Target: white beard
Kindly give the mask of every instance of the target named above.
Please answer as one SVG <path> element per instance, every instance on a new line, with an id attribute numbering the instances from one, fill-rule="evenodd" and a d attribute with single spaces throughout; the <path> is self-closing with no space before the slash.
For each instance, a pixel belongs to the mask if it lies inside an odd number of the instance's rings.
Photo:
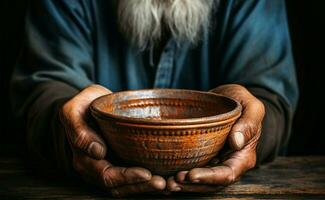
<path id="1" fill-rule="evenodd" d="M 209 27 L 211 14 L 214 6 L 213 0 L 118 0 L 118 18 L 120 29 L 130 41 L 134 45 L 143 50 L 144 49 L 154 46 L 159 43 L 163 35 L 168 31 L 170 34 L 178 43 L 186 41 L 195 44 L 200 40 L 200 36 L 204 27 Z"/>

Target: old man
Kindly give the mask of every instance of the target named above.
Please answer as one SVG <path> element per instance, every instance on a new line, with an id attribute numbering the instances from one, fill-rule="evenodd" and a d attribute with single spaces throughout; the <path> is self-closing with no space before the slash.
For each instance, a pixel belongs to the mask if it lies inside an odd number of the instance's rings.
<path id="1" fill-rule="evenodd" d="M 24 48 L 13 77 L 12 88 L 15 113 L 24 124 L 29 154 L 41 163 L 52 163 L 70 173 L 74 173 L 88 181 L 98 185 L 116 196 L 123 196 L 141 193 L 176 192 L 211 192 L 235 182 L 248 170 L 262 162 L 271 160 L 278 154 L 284 151 L 290 131 L 290 126 L 298 95 L 285 9 L 284 1 L 254 0 L 62 0 L 35 0 L 30 2 L 26 20 L 26 35 Z M 243 113 L 232 129 L 228 139 L 232 152 L 223 157 L 217 165 L 180 172 L 173 177 L 166 179 L 137 166 L 127 168 L 113 164 L 109 158 L 110 152 L 99 132 L 93 129 L 88 122 L 88 109 L 90 102 L 99 96 L 118 91 L 144 88 L 182 88 L 216 92 L 236 99 L 243 105 Z"/>

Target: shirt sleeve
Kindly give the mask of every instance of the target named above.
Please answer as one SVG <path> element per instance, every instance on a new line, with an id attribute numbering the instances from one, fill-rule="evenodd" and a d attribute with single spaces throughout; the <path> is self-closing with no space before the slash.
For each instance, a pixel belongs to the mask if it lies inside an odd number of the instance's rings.
<path id="1" fill-rule="evenodd" d="M 20 58 L 13 75 L 12 82 L 12 99 L 14 112 L 18 120 L 24 123 L 25 130 L 27 131 L 26 140 L 31 154 L 40 161 L 49 160 L 58 157 L 58 143 L 62 144 L 65 143 L 64 138 L 54 129 L 53 124 L 57 119 L 57 112 L 62 104 L 77 93 L 81 89 L 92 83 L 94 72 L 94 67 L 92 41 L 91 15 L 87 12 L 87 5 L 85 1 L 69 0 L 34 0 L 30 1 L 26 18 L 24 47 Z"/>
<path id="2" fill-rule="evenodd" d="M 263 126 L 263 131 L 257 153 L 259 162 L 272 159 L 285 147 L 288 140 L 293 116 L 297 104 L 298 96 L 298 90 L 289 34 L 284 0 L 268 1 L 270 0 L 230 0 L 228 1 L 221 1 L 221 7 L 226 8 L 220 10 L 219 14 L 224 16 L 224 20 L 219 22 L 220 41 L 220 48 L 218 49 L 219 63 L 218 80 L 222 80 L 219 84 L 232 83 L 237 83 L 245 86 L 266 105 L 266 115 Z"/>

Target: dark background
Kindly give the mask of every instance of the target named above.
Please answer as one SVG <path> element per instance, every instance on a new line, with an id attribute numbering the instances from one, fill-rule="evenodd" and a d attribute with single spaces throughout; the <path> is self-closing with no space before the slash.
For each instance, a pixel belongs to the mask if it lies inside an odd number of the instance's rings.
<path id="1" fill-rule="evenodd" d="M 324 75 L 325 61 L 325 1 L 319 0 L 313 0 L 309 1 L 305 0 L 287 0 L 287 6 L 293 49 L 300 89 L 300 98 L 298 107 L 294 122 L 292 135 L 289 147 L 289 154 L 300 155 L 317 154 L 321 154 L 325 155 L 325 102 L 323 96 L 325 96 L 325 79 Z"/>
<path id="2" fill-rule="evenodd" d="M 325 38 L 325 8 L 323 0 L 314 0 L 310 1 L 304 0 L 287 0 L 287 7 L 294 54 L 299 82 L 300 92 L 300 100 L 294 122 L 292 135 L 288 150 L 289 155 L 312 155 L 321 154 L 325 155 L 325 102 L 322 97 L 324 92 L 325 80 L 323 69 L 325 66 Z M 0 29 L 0 79 L 1 83 L 0 108 L 0 145 L 11 147 L 18 139 L 12 138 L 12 134 L 8 127 L 15 127 L 15 123 L 8 118 L 10 103 L 8 99 L 8 81 L 17 57 L 22 40 L 22 30 L 26 4 L 26 0 L 2 0 L 0 3 L 0 20 L 1 24 Z"/>

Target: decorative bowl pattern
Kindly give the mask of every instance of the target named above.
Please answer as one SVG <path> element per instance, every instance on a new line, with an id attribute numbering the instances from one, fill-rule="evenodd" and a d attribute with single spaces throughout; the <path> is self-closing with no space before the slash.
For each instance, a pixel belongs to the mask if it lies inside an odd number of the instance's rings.
<path id="1" fill-rule="evenodd" d="M 241 105 L 233 99 L 212 93 L 188 90 L 168 89 L 153 89 L 151 90 L 137 90 L 113 93 L 99 98 L 92 102 L 90 109 L 93 116 L 96 120 L 108 144 L 121 159 L 127 164 L 134 166 L 141 166 L 150 170 L 154 174 L 165 176 L 171 175 L 181 170 L 188 170 L 195 167 L 200 167 L 206 164 L 216 155 L 223 146 L 230 131 L 232 126 L 239 117 L 241 113 Z"/>

